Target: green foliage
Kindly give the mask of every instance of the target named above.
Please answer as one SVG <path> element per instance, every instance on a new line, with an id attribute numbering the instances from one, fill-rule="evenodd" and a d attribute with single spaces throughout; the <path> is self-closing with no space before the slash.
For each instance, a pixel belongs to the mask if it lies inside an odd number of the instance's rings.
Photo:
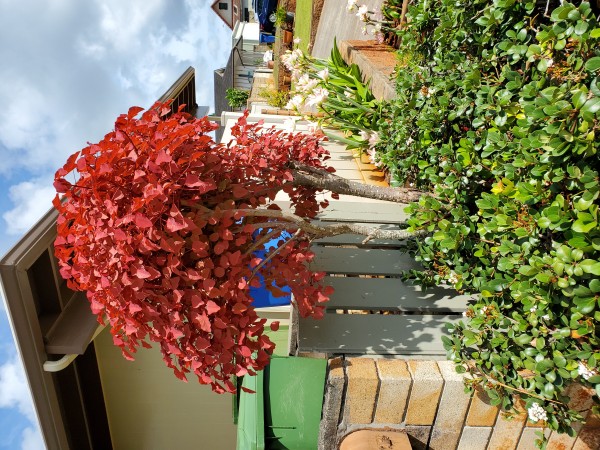
<path id="1" fill-rule="evenodd" d="M 249 91 L 233 88 L 228 88 L 226 91 L 226 98 L 230 107 L 234 108 L 238 108 L 246 106 L 247 101 L 249 97 Z"/>
<path id="2" fill-rule="evenodd" d="M 258 93 L 262 98 L 266 100 L 268 105 L 278 108 L 282 108 L 286 105 L 289 100 L 289 91 L 281 91 L 272 87 L 270 88 L 264 88 Z"/>
<path id="3" fill-rule="evenodd" d="M 329 60 L 324 60 L 310 57 L 297 49 L 283 57 L 284 65 L 295 75 L 294 91 L 290 95 L 292 99 L 291 106 L 305 113 L 305 106 L 313 105 L 325 116 L 322 120 L 326 125 L 344 132 L 343 142 L 350 148 L 365 148 L 369 146 L 369 136 L 373 136 L 371 142 L 378 136 L 372 132 L 378 131 L 381 122 L 381 103 L 375 99 L 370 90 L 368 81 L 363 81 L 362 73 L 356 64 L 347 64 L 338 50 L 337 43 L 334 38 L 334 43 Z"/>
<path id="4" fill-rule="evenodd" d="M 444 338 L 449 357 L 458 364 L 458 370 L 473 372 L 475 384 L 481 384 L 488 392 L 493 403 L 510 410 L 519 396 L 529 409 L 536 402 L 546 411 L 548 427 L 572 434 L 571 422 L 582 417 L 565 404 L 564 389 L 573 381 L 595 389 L 595 400 L 600 394 L 600 236 L 599 218 L 600 48 L 600 26 L 587 1 L 577 5 L 552 1 L 545 15 L 546 2 L 507 0 L 457 2 L 453 0 L 415 1 L 409 9 L 409 27 L 399 33 L 402 41 L 400 57 L 406 64 L 397 71 L 398 100 L 387 107 L 387 117 L 377 155 L 386 164 L 396 185 L 414 184 L 433 193 L 408 207 L 412 230 L 428 230 L 431 234 L 416 245 L 415 254 L 426 269 L 411 275 L 422 282 L 451 284 L 460 292 L 473 293 L 476 299 L 469 307 L 466 320 L 450 325 L 451 338 Z"/>
<path id="5" fill-rule="evenodd" d="M 275 18 L 274 25 L 277 27 L 279 27 L 286 23 L 287 19 L 287 11 L 286 9 L 282 7 L 278 7 L 273 14 Z"/>

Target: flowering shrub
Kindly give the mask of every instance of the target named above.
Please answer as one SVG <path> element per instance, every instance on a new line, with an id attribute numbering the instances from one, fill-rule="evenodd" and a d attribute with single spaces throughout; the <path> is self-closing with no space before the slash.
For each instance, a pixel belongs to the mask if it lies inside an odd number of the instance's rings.
<path id="1" fill-rule="evenodd" d="M 365 24 L 362 29 L 363 34 L 366 35 L 370 32 L 378 43 L 384 43 L 384 31 L 396 31 L 390 26 L 394 23 L 384 19 L 384 15 L 381 10 L 370 11 L 367 5 L 358 5 L 358 0 L 348 0 L 347 5 L 347 11 L 351 13 L 355 13 L 359 20 Z"/>
<path id="2" fill-rule="evenodd" d="M 348 148 L 368 149 L 372 156 L 375 143 L 379 140 L 377 130 L 381 121 L 381 105 L 370 92 L 368 84 L 363 83 L 361 72 L 356 64 L 348 65 L 343 61 L 335 40 L 330 59 L 326 61 L 310 57 L 298 49 L 288 52 L 282 56 L 282 62 L 291 73 L 294 81 L 294 91 L 290 92 L 290 99 L 286 107 L 295 110 L 302 115 L 316 111 L 324 114 L 322 121 L 330 127 L 342 130 L 345 136 L 330 134 L 327 135 L 346 144 Z"/>
<path id="3" fill-rule="evenodd" d="M 598 160 L 600 117 L 600 25 L 589 3 L 539 2 L 504 0 L 462 2 L 440 0 L 433 2 L 412 2 L 407 28 L 399 32 L 402 42 L 397 83 L 398 99 L 383 116 L 392 117 L 382 129 L 378 155 L 398 185 L 413 183 L 433 193 L 409 207 L 411 229 L 431 232 L 413 251 L 426 269 L 410 275 L 424 283 L 450 283 L 459 291 L 479 294 L 462 321 L 448 326 L 453 336 L 443 339 L 450 358 L 457 363 L 457 370 L 471 372 L 474 383 L 486 388 L 492 402 L 510 410 L 520 396 L 532 420 L 544 421 L 546 426 L 561 432 L 573 433 L 572 422 L 582 419 L 588 413 L 570 410 L 563 392 L 574 381 L 589 388 L 597 403 L 600 392 L 600 229 L 598 224 L 600 165 Z"/>
<path id="4" fill-rule="evenodd" d="M 314 217 L 320 206 L 315 199 L 316 188 L 294 185 L 290 161 L 316 169 L 322 168 L 327 155 L 314 137 L 306 135 L 288 135 L 247 124 L 244 117 L 232 130 L 235 141 L 228 145 L 216 145 L 207 133 L 215 129 L 214 123 L 181 113 L 163 118 L 171 109 L 158 105 L 136 118 L 142 108 L 134 108 L 116 120 L 115 129 L 101 141 L 73 154 L 56 174 L 55 187 L 59 193 L 53 203 L 58 212 L 58 236 L 54 245 L 61 273 L 72 289 L 86 291 L 93 312 L 109 322 L 114 343 L 121 348 L 124 356 L 131 359 L 139 345 L 159 344 L 165 362 L 181 380 L 191 373 L 217 392 L 234 392 L 231 376 L 252 373 L 265 367 L 275 346 L 264 333 L 265 320 L 257 318 L 248 287 L 258 285 L 258 273 L 264 277 L 267 288 L 277 295 L 283 286 L 290 286 L 301 315 L 319 317 L 332 289 L 319 285 L 324 273 L 312 273 L 305 264 L 314 257 L 300 226 L 291 239 L 280 238 L 279 246 L 263 259 L 253 256 L 265 243 L 277 238 L 285 227 L 294 230 L 294 224 L 278 222 L 279 207 L 271 204 L 268 209 L 258 210 L 283 189 L 290 197 L 298 219 Z M 66 179 L 76 174 L 78 180 L 70 182 Z"/>

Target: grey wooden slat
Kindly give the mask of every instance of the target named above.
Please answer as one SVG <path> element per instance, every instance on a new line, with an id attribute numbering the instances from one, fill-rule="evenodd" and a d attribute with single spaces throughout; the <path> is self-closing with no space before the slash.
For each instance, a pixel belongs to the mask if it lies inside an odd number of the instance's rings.
<path id="1" fill-rule="evenodd" d="M 352 202 L 331 200 L 329 206 L 319 214 L 318 219 L 322 221 L 330 222 L 334 221 L 343 222 L 353 222 L 389 224 L 404 224 L 409 216 L 403 210 L 408 205 L 390 202 Z M 291 202 L 287 201 L 277 201 L 276 204 L 284 211 L 289 212 L 291 207 Z"/>
<path id="2" fill-rule="evenodd" d="M 407 205 L 389 202 L 389 203 L 339 202 L 333 201 L 326 209 L 319 214 L 319 219 L 323 221 L 357 222 L 374 223 L 394 223 L 398 224 L 405 223 L 408 217 L 404 210 Z"/>
<path id="3" fill-rule="evenodd" d="M 361 248 L 376 247 L 388 247 L 392 248 L 396 247 L 400 247 L 406 243 L 404 240 L 395 240 L 373 239 L 364 244 L 365 236 L 353 234 L 344 234 L 318 239 L 313 241 L 313 245 L 328 246 L 350 245 L 357 246 Z M 388 224 L 382 229 L 390 229 Z M 366 225 L 370 226 L 375 224 L 358 224 L 361 225 Z"/>
<path id="4" fill-rule="evenodd" d="M 327 277 L 323 280 L 323 284 L 332 286 L 335 290 L 326 306 L 329 309 L 356 309 L 379 310 L 416 311 L 435 314 L 446 313 L 462 313 L 466 308 L 467 302 L 470 296 L 457 294 L 453 288 L 440 286 L 424 290 L 421 286 L 403 282 L 397 278 L 368 278 L 346 277 Z"/>
<path id="5" fill-rule="evenodd" d="M 318 271 L 324 271 L 329 273 L 344 274 L 397 275 L 406 270 L 419 268 L 419 264 L 412 258 L 408 255 L 404 254 L 397 250 L 377 249 L 344 248 L 326 247 L 326 248 L 314 246 L 311 250 L 315 253 L 315 257 L 310 266 L 311 270 Z"/>
<path id="6" fill-rule="evenodd" d="M 368 315 L 346 314 L 325 314 L 324 318 L 319 320 L 300 318 L 299 323 L 299 352 L 315 352 L 357 354 L 414 355 L 446 355 L 441 339 L 441 335 L 447 335 L 444 324 L 457 321 L 462 317 L 454 315 L 444 316 L 418 315 L 386 315 L 372 314 Z"/>

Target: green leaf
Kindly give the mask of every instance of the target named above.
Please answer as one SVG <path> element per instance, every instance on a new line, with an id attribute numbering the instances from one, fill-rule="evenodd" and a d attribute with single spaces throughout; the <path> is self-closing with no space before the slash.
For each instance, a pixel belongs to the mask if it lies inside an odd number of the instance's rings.
<path id="1" fill-rule="evenodd" d="M 553 357 L 553 361 L 556 366 L 560 368 L 565 367 L 567 362 L 565 357 L 559 354 Z"/>
<path id="2" fill-rule="evenodd" d="M 585 273 L 589 273 L 595 275 L 600 275 L 600 262 L 590 259 L 585 259 L 578 264 L 578 266 L 582 268 L 582 269 Z"/>
<path id="3" fill-rule="evenodd" d="M 574 30 L 576 35 L 583 35 L 587 30 L 589 26 L 589 25 L 587 22 L 583 21 L 579 21 L 575 27 Z"/>
<path id="4" fill-rule="evenodd" d="M 525 334 L 524 334 L 515 338 L 515 342 L 522 346 L 528 345 L 532 340 L 532 336 Z"/>
<path id="5" fill-rule="evenodd" d="M 590 72 L 594 72 L 600 69 L 600 57 L 596 55 L 596 57 L 591 58 L 586 62 L 584 66 L 585 70 L 589 71 Z"/>
<path id="6" fill-rule="evenodd" d="M 587 233 L 597 226 L 597 222 L 595 221 L 587 221 L 583 219 L 578 219 L 578 220 L 574 222 L 572 226 L 572 230 L 579 233 Z"/>

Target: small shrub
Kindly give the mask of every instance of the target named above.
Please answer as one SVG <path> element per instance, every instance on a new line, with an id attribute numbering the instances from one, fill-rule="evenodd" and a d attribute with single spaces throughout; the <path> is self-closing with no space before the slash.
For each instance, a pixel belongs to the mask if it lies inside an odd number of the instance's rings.
<path id="1" fill-rule="evenodd" d="M 249 95 L 249 91 L 234 88 L 230 88 L 226 90 L 226 98 L 230 107 L 235 108 L 240 108 L 246 106 Z"/>
<path id="2" fill-rule="evenodd" d="M 289 100 L 289 91 L 284 91 L 278 90 L 272 87 L 264 88 L 259 92 L 260 97 L 266 100 L 268 105 L 277 108 L 282 108 L 286 105 Z"/>

